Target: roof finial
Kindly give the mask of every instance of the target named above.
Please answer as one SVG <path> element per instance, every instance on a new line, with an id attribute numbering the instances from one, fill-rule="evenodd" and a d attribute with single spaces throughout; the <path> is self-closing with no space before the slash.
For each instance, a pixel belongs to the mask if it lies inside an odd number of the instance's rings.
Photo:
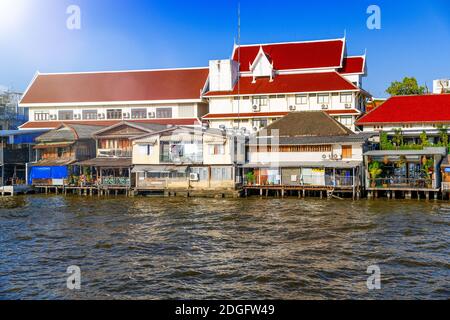
<path id="1" fill-rule="evenodd" d="M 346 37 L 346 29 L 344 29 L 344 36 L 343 38 L 345 41 Z"/>

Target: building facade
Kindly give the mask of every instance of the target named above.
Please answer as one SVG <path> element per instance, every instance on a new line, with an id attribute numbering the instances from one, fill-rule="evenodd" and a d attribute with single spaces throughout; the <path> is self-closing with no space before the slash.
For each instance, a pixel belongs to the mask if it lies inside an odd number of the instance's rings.
<path id="1" fill-rule="evenodd" d="M 156 191 L 179 192 L 204 191 L 229 191 L 232 195 L 236 187 L 243 181 L 239 166 L 245 162 L 245 138 L 241 135 L 235 135 L 222 130 L 200 128 L 196 129 L 184 127 L 174 127 L 163 131 L 138 137 L 133 140 L 133 171 L 136 175 L 136 190 L 141 191 Z"/>
<path id="2" fill-rule="evenodd" d="M 209 113 L 202 118 L 214 128 L 244 128 L 248 131 L 257 131 L 290 112 L 297 111 L 325 111 L 351 130 L 355 130 L 355 119 L 365 112 L 365 100 L 371 96 L 362 89 L 362 82 L 367 73 L 366 56 L 346 56 L 346 39 L 268 44 L 245 45 L 235 46 L 231 60 L 214 60 L 209 62 L 209 82 L 205 96 L 209 102 Z"/>
<path id="3" fill-rule="evenodd" d="M 70 123 L 91 125 L 110 126 L 123 121 L 142 123 L 181 125 L 199 125 L 201 117 L 207 113 L 207 103 L 202 97 L 208 77 L 208 68 L 190 68 L 186 69 L 173 69 L 107 72 L 95 72 L 52 74 L 37 73 L 21 100 L 20 105 L 29 109 L 29 121 L 19 128 L 24 129 L 44 128 L 53 129 L 64 123 Z"/>
<path id="4" fill-rule="evenodd" d="M 450 94 L 426 94 L 428 95 L 404 96 L 398 96 L 392 97 L 375 109 L 358 119 L 357 124 L 364 132 L 383 132 L 387 134 L 391 140 L 396 133 L 401 131 L 402 139 L 404 144 L 421 144 L 421 134 L 425 133 L 429 141 L 429 145 L 439 144 L 443 131 L 447 131 L 450 121 Z"/>
<path id="5" fill-rule="evenodd" d="M 249 162 L 244 165 L 245 183 L 247 189 L 259 189 L 262 193 L 263 189 L 302 190 L 338 190 L 344 192 L 352 192 L 354 197 L 360 195 L 363 183 L 363 156 L 368 138 L 362 134 L 356 134 L 323 111 L 310 111 L 308 112 L 293 112 L 281 119 L 274 122 L 250 139 L 249 148 Z"/>

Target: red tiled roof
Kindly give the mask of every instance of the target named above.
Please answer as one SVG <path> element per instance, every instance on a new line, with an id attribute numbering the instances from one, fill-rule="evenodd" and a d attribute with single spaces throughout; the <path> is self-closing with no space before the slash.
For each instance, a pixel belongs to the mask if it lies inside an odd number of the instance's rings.
<path id="1" fill-rule="evenodd" d="M 206 82 L 209 72 L 208 68 L 198 68 L 194 69 L 182 69 L 146 71 L 110 72 L 88 73 L 58 74 L 39 74 L 33 82 L 21 101 L 22 104 L 57 103 L 106 102 L 129 101 L 171 100 L 192 99 L 200 99 L 200 93 Z"/>
<path id="2" fill-rule="evenodd" d="M 357 125 L 373 124 L 380 123 L 405 123 L 446 122 L 444 123 L 450 122 L 450 94 L 430 94 L 428 95 L 406 96 L 398 96 L 392 97 L 378 107 L 368 113 L 357 121 Z"/>
<path id="3" fill-rule="evenodd" d="M 241 72 L 249 71 L 249 66 L 255 59 L 261 46 L 266 54 L 274 64 L 275 70 L 298 69 L 323 68 L 336 68 L 341 66 L 344 43 L 344 38 L 337 40 L 316 41 L 306 42 L 297 42 L 291 43 L 244 45 L 239 48 L 236 48 L 233 55 L 233 59 L 237 62 L 240 52 Z"/>
<path id="4" fill-rule="evenodd" d="M 359 57 L 348 57 L 344 58 L 343 66 L 340 70 L 339 68 L 339 73 L 344 74 L 364 73 L 364 70 L 365 58 L 361 56 Z"/>
<path id="5" fill-rule="evenodd" d="M 236 118 L 242 118 L 265 117 L 279 117 L 286 116 L 290 112 L 254 112 L 250 113 L 233 113 L 211 114 L 207 114 L 201 118 L 205 120 L 212 119 Z M 325 112 L 330 115 L 339 115 L 343 114 L 360 115 L 356 110 L 325 110 Z"/>
<path id="6" fill-rule="evenodd" d="M 66 121 L 62 122 L 58 121 L 31 121 L 24 124 L 19 129 L 27 129 L 50 128 L 56 128 L 60 126 L 65 123 L 68 124 L 80 124 L 96 126 L 111 126 L 123 121 L 121 120 L 100 120 L 96 121 L 91 120 L 87 121 Z M 141 120 L 126 120 L 127 122 L 144 123 L 151 123 L 167 125 L 187 125 L 187 126 L 200 124 L 198 119 L 194 118 L 190 119 L 163 119 Z"/>
<path id="7" fill-rule="evenodd" d="M 336 72 L 328 72 L 326 73 L 312 73 L 302 74 L 280 75 L 276 76 L 271 83 L 270 78 L 261 78 L 256 80 L 256 83 L 252 83 L 253 79 L 252 77 L 241 77 L 239 81 L 240 83 L 240 95 L 265 94 L 295 93 L 308 92 L 336 91 L 347 90 L 360 90 L 350 82 L 346 80 Z M 233 95 L 238 95 L 238 84 L 236 84 L 233 91 L 211 91 L 205 94 L 206 97 L 212 96 Z"/>

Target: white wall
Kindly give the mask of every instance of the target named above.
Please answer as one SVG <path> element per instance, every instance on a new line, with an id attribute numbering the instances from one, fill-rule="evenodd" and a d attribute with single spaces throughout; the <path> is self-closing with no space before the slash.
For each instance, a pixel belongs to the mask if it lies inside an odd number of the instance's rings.
<path id="1" fill-rule="evenodd" d="M 210 91 L 231 91 L 236 83 L 238 76 L 238 63 L 233 60 L 210 60 L 209 63 L 209 83 Z"/>

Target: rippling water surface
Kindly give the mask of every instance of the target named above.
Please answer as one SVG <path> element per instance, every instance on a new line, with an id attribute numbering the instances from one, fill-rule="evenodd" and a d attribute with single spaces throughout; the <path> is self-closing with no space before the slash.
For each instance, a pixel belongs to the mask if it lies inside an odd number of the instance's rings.
<path id="1" fill-rule="evenodd" d="M 274 298 L 279 299 L 408 298 L 450 299 L 450 236 L 450 203 L 394 200 L 358 201 L 279 199 L 254 199 L 116 198 L 106 199 L 54 196 L 28 196 L 0 200 L 0 299 L 242 299 Z M 382 269 L 382 290 L 369 291 L 366 286 L 366 268 L 375 263 Z M 81 267 L 82 289 L 74 292 L 66 289 L 66 268 L 71 265 L 77 265 Z"/>

